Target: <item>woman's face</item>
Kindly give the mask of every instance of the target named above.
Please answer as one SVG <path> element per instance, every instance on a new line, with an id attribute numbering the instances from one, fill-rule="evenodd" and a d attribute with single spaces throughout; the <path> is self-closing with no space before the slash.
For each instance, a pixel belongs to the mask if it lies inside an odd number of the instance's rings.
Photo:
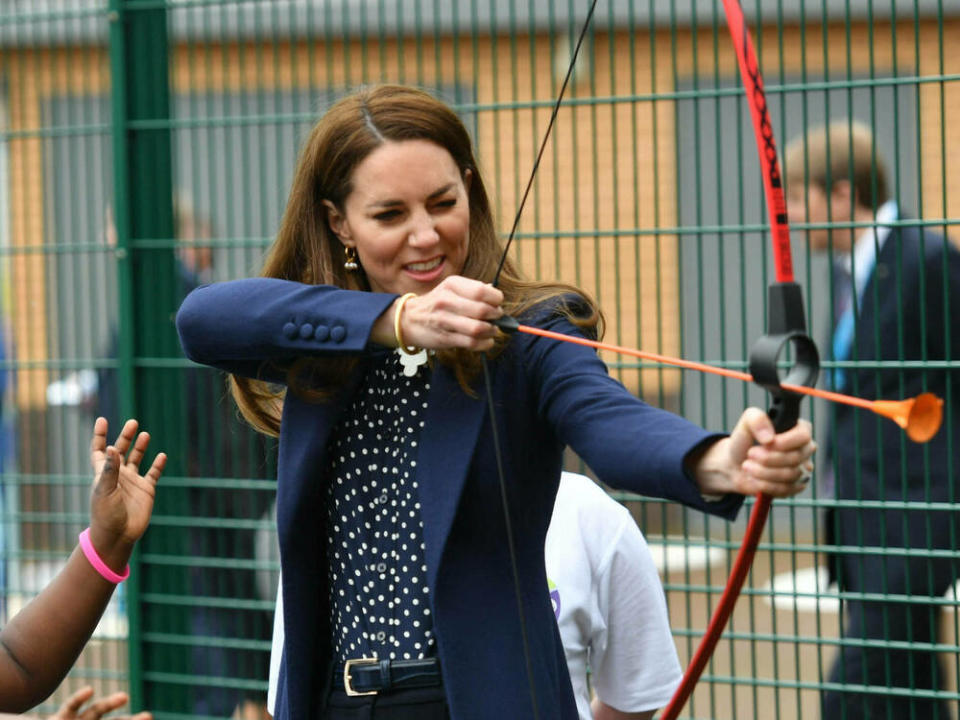
<path id="1" fill-rule="evenodd" d="M 346 199 L 342 213 L 326 201 L 331 227 L 346 247 L 354 247 L 373 291 L 401 294 L 411 292 L 422 294 L 432 289 L 445 278 L 462 272 L 469 247 L 469 214 L 468 193 L 471 176 L 469 170 L 462 175 L 452 156 L 441 146 L 426 140 L 406 140 L 398 142 L 388 141 L 369 154 L 353 171 L 351 182 L 353 189 Z"/>

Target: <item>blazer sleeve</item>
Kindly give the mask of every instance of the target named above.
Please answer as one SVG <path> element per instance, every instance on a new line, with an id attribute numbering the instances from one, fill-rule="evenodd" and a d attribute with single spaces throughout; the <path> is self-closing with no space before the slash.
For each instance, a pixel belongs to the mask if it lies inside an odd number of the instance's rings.
<path id="1" fill-rule="evenodd" d="M 606 366 L 592 349 L 578 345 L 524 334 L 529 340 L 524 351 L 528 359 L 527 367 L 537 394 L 538 417 L 545 417 L 561 441 L 572 448 L 605 484 L 649 496 L 665 498 L 708 512 L 730 518 L 735 517 L 744 499 L 739 494 L 730 494 L 715 502 L 706 501 L 684 469 L 684 460 L 691 451 L 724 435 L 707 431 L 677 415 L 644 403 L 608 374 Z M 584 336 L 563 314 L 553 309 L 530 320 L 536 325 L 565 334 Z"/>
<path id="2" fill-rule="evenodd" d="M 310 356 L 355 354 L 363 351 L 368 342 L 373 323 L 392 303 L 397 295 L 339 289 L 335 287 L 312 285 L 271 278 L 252 278 L 201 286 L 187 296 L 177 313 L 176 324 L 184 354 L 193 361 L 243 376 L 280 383 L 284 377 L 279 368 L 299 357 Z"/>
<path id="3" fill-rule="evenodd" d="M 938 235 L 927 238 L 924 257 L 927 304 L 925 309 L 928 322 L 928 337 L 929 358 L 936 360 L 948 359 L 955 361 L 960 360 L 960 332 L 956 328 L 955 320 L 960 316 L 960 251 L 950 240 Z"/>

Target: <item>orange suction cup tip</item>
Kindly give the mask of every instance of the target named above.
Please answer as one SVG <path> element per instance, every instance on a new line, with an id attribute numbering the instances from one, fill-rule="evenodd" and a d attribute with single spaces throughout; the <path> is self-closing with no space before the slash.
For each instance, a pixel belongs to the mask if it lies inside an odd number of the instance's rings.
<path id="1" fill-rule="evenodd" d="M 899 401 L 874 401 L 873 408 L 876 413 L 891 419 L 904 429 L 911 440 L 918 443 L 928 442 L 936 435 L 942 423 L 943 407 L 943 400 L 931 393 L 924 393 L 916 397 Z"/>
<path id="2" fill-rule="evenodd" d="M 924 393 L 916 397 L 908 416 L 905 429 L 909 437 L 916 442 L 921 443 L 931 440 L 936 434 L 941 426 L 943 414 L 943 400 L 931 393 Z"/>

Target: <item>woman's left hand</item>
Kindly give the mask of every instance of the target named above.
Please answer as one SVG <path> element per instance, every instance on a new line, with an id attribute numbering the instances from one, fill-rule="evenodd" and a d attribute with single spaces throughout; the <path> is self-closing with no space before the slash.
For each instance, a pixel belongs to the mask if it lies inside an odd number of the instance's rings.
<path id="1" fill-rule="evenodd" d="M 688 459 L 688 468 L 702 493 L 706 495 L 720 495 L 732 492 L 748 495 L 762 493 L 775 497 L 789 497 L 803 491 L 806 487 L 813 469 L 811 458 L 818 447 L 812 437 L 812 427 L 808 421 L 802 419 L 792 428 L 782 433 L 776 434 L 772 422 L 763 410 L 753 407 L 744 411 L 730 436 L 717 441 Z"/>

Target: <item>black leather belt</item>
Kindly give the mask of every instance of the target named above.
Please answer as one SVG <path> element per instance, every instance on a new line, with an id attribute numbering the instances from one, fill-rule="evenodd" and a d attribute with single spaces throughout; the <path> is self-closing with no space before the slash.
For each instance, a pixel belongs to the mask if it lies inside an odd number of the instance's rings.
<path id="1" fill-rule="evenodd" d="M 348 696 L 372 695 L 388 690 L 439 686 L 442 682 L 439 661 L 435 658 L 415 660 L 379 660 L 375 658 L 359 658 L 348 660 L 345 664 L 337 666 L 335 677 L 340 677 L 342 672 L 344 690 Z"/>

